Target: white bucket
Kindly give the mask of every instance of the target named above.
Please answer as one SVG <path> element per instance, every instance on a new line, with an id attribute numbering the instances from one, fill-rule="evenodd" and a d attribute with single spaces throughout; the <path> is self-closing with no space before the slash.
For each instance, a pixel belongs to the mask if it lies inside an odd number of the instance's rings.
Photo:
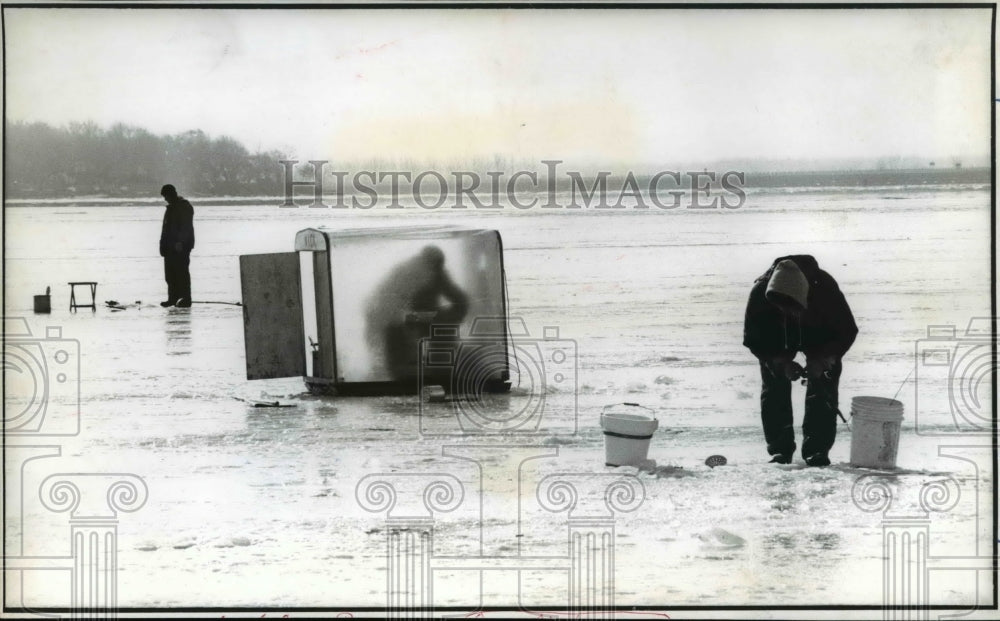
<path id="1" fill-rule="evenodd" d="M 892 469 L 896 467 L 896 461 L 900 429 L 903 418 L 903 404 L 897 400 L 880 397 L 861 396 L 852 398 L 851 414 L 852 418 L 852 431 L 850 463 L 855 466 L 883 469 Z"/>
<path id="2" fill-rule="evenodd" d="M 648 415 L 639 413 L 639 409 L 653 412 L 648 408 L 630 403 L 617 405 L 605 406 L 599 419 L 605 436 L 606 465 L 615 466 L 627 465 L 638 466 L 646 461 L 649 445 L 653 434 L 658 427 L 658 420 Z"/>

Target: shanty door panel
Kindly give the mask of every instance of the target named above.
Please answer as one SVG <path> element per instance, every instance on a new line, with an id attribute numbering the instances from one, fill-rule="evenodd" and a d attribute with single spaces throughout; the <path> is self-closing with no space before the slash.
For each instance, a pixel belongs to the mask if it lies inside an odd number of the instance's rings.
<path id="1" fill-rule="evenodd" d="M 251 380 L 302 376 L 306 375 L 304 340 L 303 309 L 300 280 L 300 266 L 298 252 L 240 256 L 240 267 L 243 305 L 247 378 Z"/>

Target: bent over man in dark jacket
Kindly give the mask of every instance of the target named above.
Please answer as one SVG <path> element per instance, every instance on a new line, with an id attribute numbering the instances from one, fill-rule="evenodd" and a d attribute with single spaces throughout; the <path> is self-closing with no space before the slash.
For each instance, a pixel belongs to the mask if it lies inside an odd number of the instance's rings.
<path id="1" fill-rule="evenodd" d="M 160 304 L 165 307 L 174 306 L 187 307 L 191 306 L 191 289 L 189 269 L 190 254 L 195 244 L 193 221 L 193 207 L 187 200 L 179 196 L 174 186 L 167 184 L 162 187 L 161 194 L 167 201 L 160 237 L 160 254 L 164 259 L 165 278 L 168 286 L 168 299 Z"/>
<path id="2" fill-rule="evenodd" d="M 790 384 L 801 376 L 808 376 L 803 431 L 802 455 L 809 466 L 829 466 L 828 453 L 835 441 L 838 406 L 838 386 L 842 368 L 841 359 L 854 342 L 858 329 L 851 311 L 834 278 L 820 268 L 814 258 L 808 255 L 795 255 L 777 258 L 768 270 L 754 282 L 746 310 L 743 343 L 758 358 L 762 377 L 761 415 L 768 452 L 776 463 L 790 463 L 795 447 Z M 806 357 L 805 369 L 793 359 L 800 350 Z"/>

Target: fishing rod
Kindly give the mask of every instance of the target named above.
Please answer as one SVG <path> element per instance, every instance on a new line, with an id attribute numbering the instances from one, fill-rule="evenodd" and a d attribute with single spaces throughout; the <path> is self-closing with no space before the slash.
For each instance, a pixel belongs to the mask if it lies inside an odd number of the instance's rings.
<path id="1" fill-rule="evenodd" d="M 810 379 L 805 369 L 801 369 L 793 381 L 800 380 L 801 385 L 807 386 Z M 842 421 L 850 427 L 849 423 L 840 410 L 839 407 L 835 407 L 827 399 L 826 404 L 828 408 L 833 410 Z M 822 376 L 827 379 L 833 379 L 829 371 L 823 371 Z"/>
<path id="2" fill-rule="evenodd" d="M 895 401 L 902 389 L 913 374 L 915 367 L 909 372 L 891 399 Z M 801 380 L 801 385 L 806 386 L 810 378 L 807 375 L 803 368 L 795 379 L 797 380 Z M 838 408 L 830 408 L 835 411 L 838 417 L 850 427 L 849 423 Z M 829 371 L 824 371 L 822 375 L 827 379 L 831 379 Z M 828 400 L 827 405 L 831 405 Z"/>
<path id="3" fill-rule="evenodd" d="M 892 399 L 895 400 L 901 391 L 903 387 L 909 379 L 913 373 L 916 367 L 913 367 L 902 382 L 894 395 Z"/>

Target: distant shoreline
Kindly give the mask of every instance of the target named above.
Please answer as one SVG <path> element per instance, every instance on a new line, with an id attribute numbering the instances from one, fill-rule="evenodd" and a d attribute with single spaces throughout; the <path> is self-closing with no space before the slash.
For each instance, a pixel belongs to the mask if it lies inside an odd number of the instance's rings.
<path id="1" fill-rule="evenodd" d="M 991 184 L 991 168 L 984 167 L 956 168 L 942 168 L 769 172 L 745 172 L 744 190 L 850 188 L 859 190 L 889 187 L 906 188 L 917 188 L 930 186 Z M 163 202 L 157 195 L 158 188 L 150 188 L 148 198 L 140 196 L 137 189 L 130 188 L 120 193 L 111 193 L 78 195 L 8 192 L 5 198 L 5 206 L 39 206 L 36 201 L 51 202 L 54 207 L 83 203 L 89 206 L 111 206 L 124 204 L 159 205 Z M 235 206 L 282 202 L 284 196 L 240 195 L 223 196 L 188 193 L 187 197 L 193 200 L 204 199 Z M 607 178 L 611 186 L 625 178 L 622 174 L 615 174 Z M 563 180 L 557 181 L 557 191 L 565 191 Z M 641 182 L 648 177 L 640 173 L 634 176 Z M 538 186 L 545 187 L 545 179 L 540 177 Z M 296 191 L 296 200 L 300 200 L 300 192 Z M 672 189 L 664 184 L 663 189 Z"/>
<path id="2" fill-rule="evenodd" d="M 915 169 L 887 169 L 819 171 L 809 172 L 747 172 L 744 187 L 856 187 L 908 186 L 962 184 L 989 184 L 991 180 L 991 167 L 949 168 L 927 168 Z"/>

